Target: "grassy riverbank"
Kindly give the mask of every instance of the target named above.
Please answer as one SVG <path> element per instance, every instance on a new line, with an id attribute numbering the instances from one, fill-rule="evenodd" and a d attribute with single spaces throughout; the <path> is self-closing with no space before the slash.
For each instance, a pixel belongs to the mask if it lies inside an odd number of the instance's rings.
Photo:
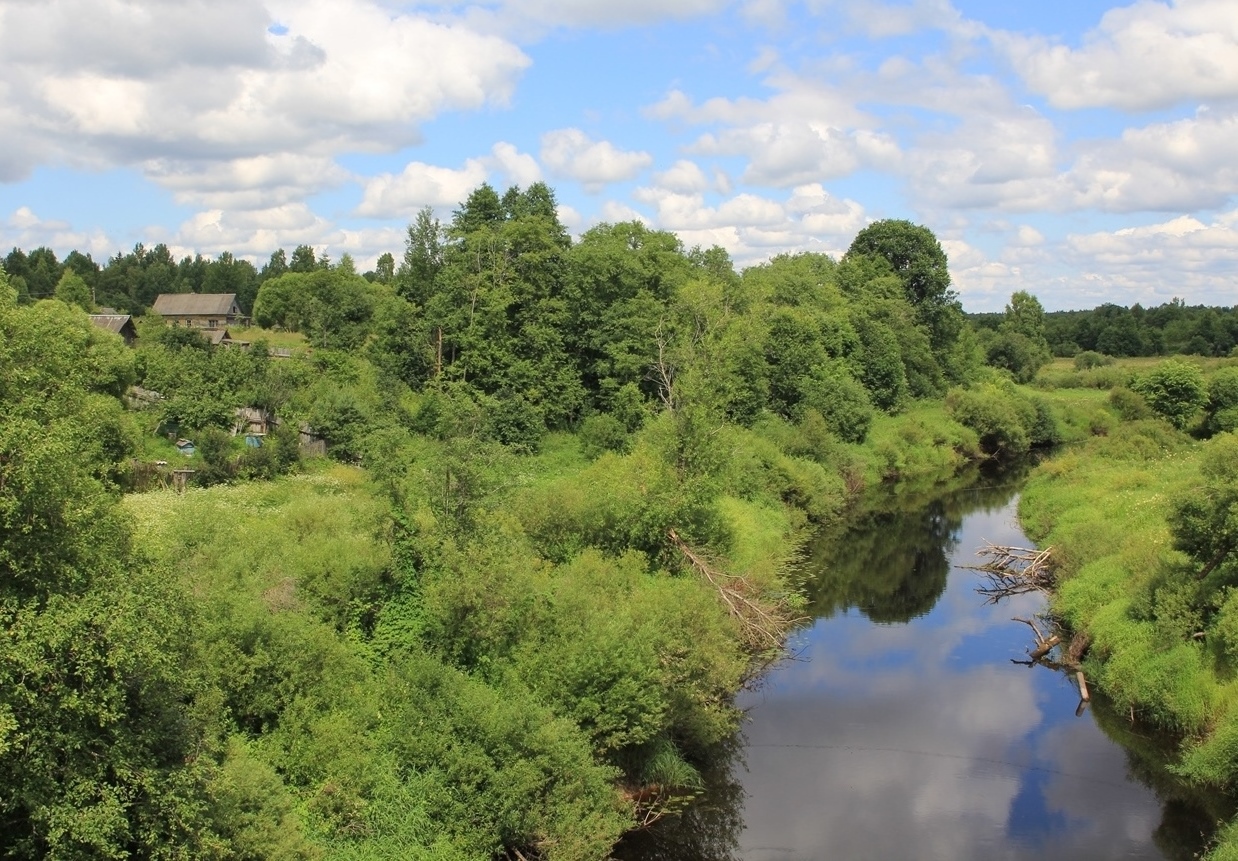
<path id="1" fill-rule="evenodd" d="M 1130 418 L 1131 399 L 1126 395 L 1107 395 L 1115 422 L 1100 435 L 1067 449 L 1037 469 L 1023 494 L 1020 511 L 1025 530 L 1041 544 L 1052 545 L 1060 579 L 1052 607 L 1071 629 L 1088 633 L 1093 641 L 1084 664 L 1089 679 L 1104 692 L 1118 714 L 1168 730 L 1181 739 L 1178 750 L 1169 756 L 1166 767 L 1187 781 L 1231 791 L 1238 785 L 1238 621 L 1238 568 L 1232 554 L 1238 484 L 1238 440 L 1228 431 L 1211 434 L 1209 408 L 1202 403 L 1177 427 L 1160 417 Z M 1238 858 L 1238 829 L 1225 830 L 1211 858 Z M 1222 368 L 1209 379 L 1214 404 L 1231 372 Z M 1119 368 L 1112 372 L 1127 376 L 1132 370 Z"/>

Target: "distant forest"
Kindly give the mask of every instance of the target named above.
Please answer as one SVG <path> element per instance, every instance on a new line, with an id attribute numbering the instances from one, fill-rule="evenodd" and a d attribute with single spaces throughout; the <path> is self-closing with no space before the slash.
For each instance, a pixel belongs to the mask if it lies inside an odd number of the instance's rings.
<path id="1" fill-rule="evenodd" d="M 1046 312 L 1044 316 L 1046 338 L 1055 357 L 1071 357 L 1082 351 L 1092 351 L 1116 357 L 1171 355 L 1229 356 L 1238 342 L 1238 306 L 1229 308 L 1187 305 L 1176 297 L 1169 303 L 1146 309 L 1137 303 L 1129 308 L 1108 303 L 1091 310 Z M 996 330 L 1004 318 L 1002 313 L 968 314 L 976 328 Z"/>
<path id="2" fill-rule="evenodd" d="M 306 273 L 340 266 L 352 271 L 352 259 L 345 253 L 338 263 L 307 245 L 297 246 L 290 256 L 283 248 L 276 250 L 261 268 L 226 251 L 213 260 L 197 255 L 176 260 L 163 243 L 147 248 L 140 243 L 126 254 L 118 253 L 103 265 L 75 249 L 62 262 L 51 248 L 41 247 L 29 252 L 14 247 L 2 262 L 21 303 L 51 297 L 66 270 L 75 274 L 91 289 L 93 304 L 135 314 L 145 313 L 159 293 L 235 293 L 243 313 L 250 315 L 260 286 L 267 280 L 289 272 Z M 1238 306 L 1228 308 L 1186 304 L 1179 298 L 1147 310 L 1139 304 L 1128 307 L 1107 303 L 1091 310 L 1045 312 L 1045 334 L 1054 356 L 1071 357 L 1082 351 L 1094 351 L 1116 357 L 1172 355 L 1228 356 L 1238 343 Z M 390 253 L 380 256 L 375 269 L 361 274 L 370 282 L 391 283 L 396 275 L 396 260 Z M 1004 318 L 1001 312 L 966 315 L 978 329 L 996 331 Z"/>

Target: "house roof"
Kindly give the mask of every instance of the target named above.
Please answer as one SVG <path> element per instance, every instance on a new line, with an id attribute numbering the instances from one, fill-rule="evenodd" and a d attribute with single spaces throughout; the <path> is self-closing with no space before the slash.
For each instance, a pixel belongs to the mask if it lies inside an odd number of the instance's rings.
<path id="1" fill-rule="evenodd" d="M 200 332 L 212 345 L 217 346 L 223 342 L 231 340 L 230 333 L 225 329 L 205 329 Z"/>
<path id="2" fill-rule="evenodd" d="M 183 294 L 160 294 L 156 299 L 152 309 L 154 313 L 164 316 L 199 315 L 216 315 L 223 316 L 240 314 L 239 307 L 236 303 L 236 293 L 218 294 L 203 294 L 185 293 Z"/>
<path id="3" fill-rule="evenodd" d="M 90 316 L 91 323 L 97 327 L 110 331 L 114 333 L 121 334 L 127 324 L 131 324 L 131 315 L 107 314 L 95 314 Z"/>

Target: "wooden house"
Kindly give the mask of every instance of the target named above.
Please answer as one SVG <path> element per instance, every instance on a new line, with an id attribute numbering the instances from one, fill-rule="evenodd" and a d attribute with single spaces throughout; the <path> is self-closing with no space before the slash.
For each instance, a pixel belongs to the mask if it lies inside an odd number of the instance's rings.
<path id="1" fill-rule="evenodd" d="M 120 335 L 127 346 L 132 346 L 138 337 L 138 333 L 130 315 L 114 314 L 90 314 L 90 321 L 94 326 Z"/>
<path id="2" fill-rule="evenodd" d="M 225 330 L 228 325 L 243 323 L 245 319 L 236 300 L 236 294 L 186 294 L 159 294 L 152 308 L 152 312 L 171 324 L 218 331 Z"/>

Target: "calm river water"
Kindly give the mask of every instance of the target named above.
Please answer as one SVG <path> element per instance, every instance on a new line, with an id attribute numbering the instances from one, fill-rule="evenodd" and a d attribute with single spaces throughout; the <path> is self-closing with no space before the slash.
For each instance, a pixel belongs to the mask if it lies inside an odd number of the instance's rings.
<path id="1" fill-rule="evenodd" d="M 740 695 L 748 716 L 742 738 L 710 777 L 711 792 L 683 819 L 635 836 L 617 852 L 624 859 L 787 861 L 814 859 L 1080 859 L 1186 859 L 1201 850 L 1221 807 L 1172 782 L 1155 764 L 1157 741 L 1097 703 L 1077 717 L 1078 691 L 1067 676 L 1011 662 L 1026 657 L 1031 631 L 1011 617 L 1030 617 L 1043 606 L 1037 595 L 991 605 L 975 592 L 980 576 L 959 566 L 973 564 L 984 542 L 1029 546 L 1016 521 L 1017 485 L 1006 480 L 913 499 L 889 500 L 841 534 L 823 536 L 812 548 L 808 589 L 815 621 L 790 640 L 795 657 L 770 670 L 759 689 Z M 1110 738 L 1097 722 L 1133 748 L 1131 752 Z"/>

